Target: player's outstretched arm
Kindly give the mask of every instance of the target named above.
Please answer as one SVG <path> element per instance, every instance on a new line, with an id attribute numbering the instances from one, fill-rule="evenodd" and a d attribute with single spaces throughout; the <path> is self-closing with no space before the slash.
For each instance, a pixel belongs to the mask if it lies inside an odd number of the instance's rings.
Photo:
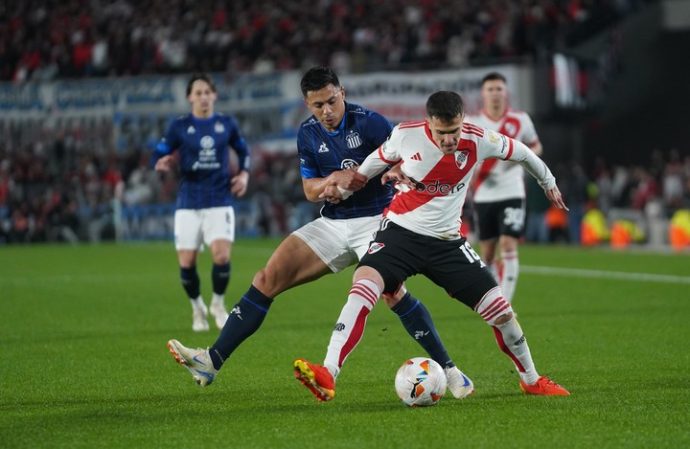
<path id="1" fill-rule="evenodd" d="M 565 204 L 560 191 L 557 186 L 555 178 L 546 164 L 534 152 L 521 142 L 511 139 L 508 143 L 512 150 L 507 159 L 520 163 L 530 175 L 534 177 L 543 189 L 547 197 L 555 207 L 566 210 L 569 210 Z"/>

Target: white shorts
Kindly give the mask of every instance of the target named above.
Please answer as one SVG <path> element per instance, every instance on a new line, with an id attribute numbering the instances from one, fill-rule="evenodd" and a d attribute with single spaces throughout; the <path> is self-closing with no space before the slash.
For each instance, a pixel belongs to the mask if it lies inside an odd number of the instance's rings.
<path id="1" fill-rule="evenodd" d="M 348 219 L 331 219 L 322 217 L 315 220 L 294 231 L 293 234 L 305 242 L 333 272 L 338 272 L 359 261 L 365 254 L 374 235 L 378 229 L 381 219 L 381 215 Z"/>
<path id="2" fill-rule="evenodd" d="M 208 246 L 215 240 L 227 240 L 233 243 L 235 234 L 235 221 L 234 210 L 232 206 L 225 206 L 203 209 L 180 209 L 176 210 L 174 218 L 174 224 L 175 246 L 177 250 L 198 250 L 203 242 Z"/>

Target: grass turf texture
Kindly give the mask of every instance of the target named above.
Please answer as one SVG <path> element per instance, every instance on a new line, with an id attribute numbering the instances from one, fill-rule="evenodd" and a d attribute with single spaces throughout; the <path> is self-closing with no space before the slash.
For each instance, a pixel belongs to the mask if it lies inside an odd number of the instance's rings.
<path id="1" fill-rule="evenodd" d="M 685 282 L 658 282 L 522 273 L 514 302 L 538 369 L 571 390 L 569 399 L 522 396 L 512 364 L 497 348 L 491 331 L 476 315 L 420 276 L 407 283 L 415 295 L 425 301 L 453 358 L 476 383 L 477 392 L 461 402 L 448 395 L 434 408 L 408 409 L 396 397 L 393 384 L 396 369 L 408 357 L 425 354 L 405 333 L 396 316 L 382 304 L 371 313 L 363 340 L 347 361 L 333 402 L 320 404 L 292 377 L 291 361 L 298 356 L 321 362 L 332 328 L 348 290 L 351 270 L 290 290 L 277 299 L 262 328 L 234 353 L 211 388 L 196 387 L 187 371 L 175 364 L 164 344 L 171 337 L 191 346 L 207 346 L 215 340 L 218 331 L 196 334 L 191 331 L 191 310 L 180 287 L 175 255 L 170 243 L 67 247 L 38 246 L 0 248 L 0 448 L 88 448 L 225 447 L 240 448 L 619 447 L 690 447 L 689 341 L 690 337 L 689 256 L 666 255 L 555 247 L 521 247 L 522 266 L 544 266 L 685 276 Z M 277 240 L 240 240 L 234 248 L 232 278 L 227 298 L 229 308 L 246 289 L 254 272 L 267 260 Z M 199 269 L 205 300 L 210 298 L 210 255 L 200 254 Z"/>

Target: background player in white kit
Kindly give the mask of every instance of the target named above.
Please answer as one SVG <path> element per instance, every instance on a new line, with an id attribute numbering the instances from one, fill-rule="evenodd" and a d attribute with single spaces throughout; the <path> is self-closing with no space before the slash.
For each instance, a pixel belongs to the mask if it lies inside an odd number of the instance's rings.
<path id="1" fill-rule="evenodd" d="M 193 313 L 193 331 L 204 331 L 209 329 L 207 318 L 208 309 L 200 293 L 200 282 L 196 267 L 197 254 L 202 242 L 209 246 L 213 262 L 212 274 L 213 294 L 210 309 L 218 329 L 222 328 L 228 316 L 224 302 L 224 296 L 231 274 L 230 258 L 235 229 L 234 211 L 232 206 L 233 196 L 242 197 L 246 192 L 249 175 L 249 150 L 239 131 L 236 121 L 231 117 L 214 112 L 216 89 L 211 79 L 206 74 L 195 74 L 189 80 L 186 91 L 191 107 L 191 113 L 175 119 L 170 125 L 164 137 L 158 144 L 152 158 L 157 171 L 168 172 L 176 162 L 173 152 L 178 151 L 181 182 L 177 197 L 174 228 L 175 240 L 182 285 L 191 301 Z M 230 176 L 228 147 L 234 148 L 238 156 L 239 170 L 234 176 Z"/>
<path id="2" fill-rule="evenodd" d="M 506 300 L 511 303 L 516 288 L 519 271 L 518 243 L 524 233 L 525 223 L 525 191 L 522 167 L 517 163 L 495 159 L 488 159 L 482 163 L 476 174 L 472 184 L 475 220 L 478 224 L 478 233 L 481 256 L 501 286 Z M 483 108 L 479 114 L 474 116 L 467 116 L 465 122 L 498 132 L 525 144 L 537 155 L 542 155 L 542 147 L 532 121 L 526 112 L 514 110 L 509 107 L 506 79 L 501 73 L 491 72 L 482 78 L 481 93 Z M 502 269 L 497 268 L 497 250 L 498 248 Z"/>
<path id="3" fill-rule="evenodd" d="M 567 210 L 554 178 L 547 166 L 524 144 L 492 131 L 469 124 L 463 125 L 464 109 L 461 97 L 456 92 L 442 91 L 431 95 L 426 104 L 427 116 L 425 121 L 402 123 L 395 128 L 388 140 L 364 161 L 357 171 L 369 179 L 385 170 L 389 165 L 399 163 L 404 179 L 390 172 L 384 174 L 381 181 L 409 179 L 415 186 L 396 193 L 366 254 L 361 260 L 353 276 L 353 285 L 347 298 L 378 298 L 381 294 L 393 291 L 410 276 L 422 273 L 452 296 L 474 310 L 491 326 L 500 349 L 511 358 L 520 376 L 519 386 L 525 394 L 567 396 L 569 391 L 537 372 L 527 342 L 510 303 L 504 299 L 500 288 L 470 245 L 458 232 L 468 184 L 477 165 L 487 158 L 497 158 L 519 162 L 537 180 L 554 206 Z M 351 193 L 335 187 L 324 192 L 325 197 L 336 203 Z"/>

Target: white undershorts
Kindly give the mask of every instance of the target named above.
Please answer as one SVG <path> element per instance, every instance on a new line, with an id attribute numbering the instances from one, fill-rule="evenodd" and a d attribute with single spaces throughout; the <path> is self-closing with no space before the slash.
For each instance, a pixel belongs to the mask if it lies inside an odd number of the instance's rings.
<path id="1" fill-rule="evenodd" d="M 333 219 L 321 217 L 294 231 L 293 234 L 305 242 L 333 272 L 338 272 L 359 261 L 367 251 L 381 220 L 381 215 L 344 219 Z"/>
<path id="2" fill-rule="evenodd" d="M 217 207 L 204 209 L 180 209 L 176 210 L 174 218 L 174 224 L 175 246 L 177 250 L 198 250 L 203 242 L 208 246 L 215 240 L 227 240 L 233 243 L 235 235 L 235 221 L 234 210 L 232 206 Z"/>

